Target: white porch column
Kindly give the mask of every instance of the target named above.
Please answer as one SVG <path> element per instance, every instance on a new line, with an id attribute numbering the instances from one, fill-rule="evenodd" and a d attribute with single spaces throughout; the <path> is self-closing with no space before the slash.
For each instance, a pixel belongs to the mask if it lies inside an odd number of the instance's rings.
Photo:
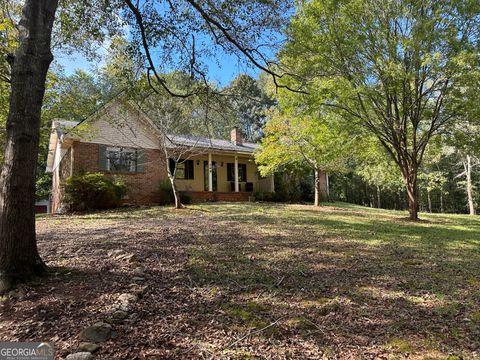
<path id="1" fill-rule="evenodd" d="M 210 153 L 208 153 L 208 189 L 211 193 L 213 190 L 213 176 L 212 159 L 212 154 Z"/>
<path id="2" fill-rule="evenodd" d="M 238 156 L 235 156 L 234 167 L 234 172 L 235 188 L 235 192 L 239 192 L 239 187 L 238 174 L 239 176 L 238 167 Z"/>

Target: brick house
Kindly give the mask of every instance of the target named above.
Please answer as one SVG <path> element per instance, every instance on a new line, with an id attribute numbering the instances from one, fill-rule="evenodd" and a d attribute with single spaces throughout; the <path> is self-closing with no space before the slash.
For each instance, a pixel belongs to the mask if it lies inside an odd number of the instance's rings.
<path id="1" fill-rule="evenodd" d="M 160 201 L 159 184 L 167 179 L 166 157 L 160 145 L 161 138 L 159 130 L 147 116 L 133 104 L 116 98 L 81 123 L 62 120 L 54 121 L 52 125 L 46 171 L 52 174 L 51 213 L 61 210 L 62 192 L 62 184 L 67 177 L 85 172 L 103 172 L 109 174 L 118 174 L 124 177 L 128 190 L 123 202 L 133 204 L 154 204 Z M 252 154 L 258 145 L 244 142 L 238 129 L 232 129 L 230 141 L 224 140 L 182 136 L 175 136 L 176 141 L 184 143 L 192 142 L 200 151 L 180 164 L 177 171 L 177 184 L 180 191 L 189 194 L 193 201 L 247 201 L 254 191 L 274 192 L 273 176 L 262 178 L 259 174 Z"/>

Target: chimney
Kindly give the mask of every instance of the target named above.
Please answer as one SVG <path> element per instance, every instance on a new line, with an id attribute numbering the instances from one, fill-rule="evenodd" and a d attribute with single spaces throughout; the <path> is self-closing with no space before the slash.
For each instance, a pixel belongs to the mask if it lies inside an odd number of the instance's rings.
<path id="1" fill-rule="evenodd" d="M 241 131 L 238 127 L 234 127 L 231 132 L 231 142 L 236 145 L 240 145 L 240 147 L 243 143 L 243 140 Z"/>

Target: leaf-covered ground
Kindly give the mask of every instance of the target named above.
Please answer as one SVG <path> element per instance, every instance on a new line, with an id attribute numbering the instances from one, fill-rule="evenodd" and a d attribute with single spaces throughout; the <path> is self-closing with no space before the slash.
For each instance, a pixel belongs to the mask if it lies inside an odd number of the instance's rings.
<path id="1" fill-rule="evenodd" d="M 182 211 L 162 207 L 131 209 L 77 216 L 39 217 L 37 224 L 40 251 L 52 271 L 48 278 L 35 281 L 0 299 L 0 340 L 21 340 L 54 341 L 60 359 L 77 350 L 80 330 L 94 323 L 111 318 L 112 306 L 121 294 L 130 292 L 138 283 L 149 286 L 141 298 L 134 304 L 127 319 L 113 324 L 115 337 L 102 344 L 95 357 L 101 359 L 198 359 L 205 358 L 242 359 L 257 358 L 280 359 L 480 359 L 480 218 L 452 215 L 422 215 L 423 221 L 414 224 L 405 220 L 406 213 L 382 211 L 340 204 L 316 208 L 300 205 L 242 204 L 194 205 Z M 145 268 L 144 280 L 138 278 L 138 267 Z"/>

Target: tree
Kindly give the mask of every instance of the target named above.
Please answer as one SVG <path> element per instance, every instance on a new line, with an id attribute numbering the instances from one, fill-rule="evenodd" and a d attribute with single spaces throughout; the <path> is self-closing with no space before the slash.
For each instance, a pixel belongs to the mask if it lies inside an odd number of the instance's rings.
<path id="1" fill-rule="evenodd" d="M 480 127 L 475 121 L 471 121 L 467 124 L 463 124 L 463 126 L 457 126 L 447 141 L 453 146 L 453 149 L 461 169 L 461 172 L 456 175 L 455 178 L 464 178 L 465 192 L 467 196 L 467 207 L 470 215 L 476 215 L 476 206 L 474 198 L 473 171 L 476 167 L 480 166 Z"/>
<path id="2" fill-rule="evenodd" d="M 188 168 L 189 160 L 194 156 L 205 153 L 209 144 L 205 144 L 201 139 L 208 138 L 210 123 L 216 111 L 210 111 L 209 106 L 212 100 L 210 96 L 202 97 L 190 97 L 186 99 L 170 96 L 166 91 L 152 92 L 146 97 L 145 89 L 137 92 L 140 99 L 137 103 L 150 118 L 159 131 L 160 135 L 159 147 L 163 153 L 164 166 L 172 189 L 176 209 L 184 208 L 177 187 L 177 176 L 179 171 L 183 171 L 187 177 L 190 170 Z M 177 84 L 170 90 L 179 92 L 191 87 L 192 79 L 185 74 L 179 73 L 174 73 L 163 76 L 167 79 L 175 78 L 176 80 L 170 82 Z"/>
<path id="3" fill-rule="evenodd" d="M 5 157 L 0 177 L 0 291 L 7 290 L 12 280 L 24 280 L 32 275 L 42 273 L 45 266 L 39 256 L 36 245 L 34 208 L 35 192 L 35 169 L 38 152 L 41 110 L 48 68 L 53 58 L 52 51 L 52 34 L 55 34 L 53 45 L 60 47 L 66 44 L 75 49 L 91 50 L 93 44 L 104 39 L 107 32 L 111 36 L 119 27 L 118 20 L 131 25 L 134 44 L 139 44 L 137 55 L 147 63 L 147 74 L 153 88 L 159 86 L 168 92 L 169 87 L 155 66 L 159 64 L 171 69 L 188 67 L 192 76 L 206 80 L 209 68 L 198 60 L 209 54 L 212 58 L 218 48 L 243 57 L 247 61 L 260 68 L 276 75 L 267 68 L 268 60 L 259 49 L 268 38 L 275 39 L 274 32 L 264 31 L 268 28 L 274 30 L 280 26 L 288 13 L 288 6 L 283 1 L 245 0 L 227 4 L 220 0 L 206 3 L 189 0 L 174 3 L 157 0 L 147 0 L 134 4 L 128 0 L 98 0 L 90 1 L 62 0 L 60 10 L 60 15 L 55 23 L 58 0 L 25 0 L 19 30 L 18 47 L 13 55 L 7 56 L 11 64 L 10 78 L 11 84 L 9 112 L 7 123 Z M 152 58 L 151 47 L 161 49 L 159 59 Z M 192 94 L 176 94 L 169 92 L 173 96 L 187 97 Z"/>
<path id="4" fill-rule="evenodd" d="M 280 55 L 283 62 L 301 76 L 305 91 L 318 93 L 317 100 L 325 106 L 337 108 L 346 116 L 356 119 L 376 136 L 400 169 L 407 190 L 410 220 L 418 220 L 418 170 L 421 165 L 426 147 L 432 137 L 446 128 L 451 121 L 461 118 L 467 105 L 463 99 L 463 89 L 479 79 L 472 79 L 472 71 L 478 67 L 480 4 L 476 1 L 450 1 L 344 0 L 314 0 L 300 5 L 288 31 L 289 41 Z"/>
<path id="5" fill-rule="evenodd" d="M 376 205 L 378 208 L 382 208 L 382 191 L 389 190 L 393 190 L 397 191 L 401 185 L 401 176 L 395 163 L 391 159 L 376 138 L 369 136 L 363 136 L 360 147 L 355 153 L 356 162 L 353 167 L 353 171 L 359 175 L 366 183 L 374 187 L 376 191 Z M 373 200 L 371 204 L 375 203 Z"/>
<path id="6" fill-rule="evenodd" d="M 223 90 L 224 94 L 228 96 L 233 110 L 234 126 L 238 126 L 242 131 L 242 133 L 247 141 L 254 142 L 258 141 L 262 135 L 262 128 L 266 122 L 266 111 L 275 104 L 274 99 L 267 95 L 265 91 L 262 87 L 262 83 L 258 80 L 253 79 L 250 75 L 240 74 Z"/>
<path id="7" fill-rule="evenodd" d="M 261 146 L 254 156 L 259 166 L 260 173 L 265 176 L 288 165 L 296 167 L 307 165 L 314 173 L 315 207 L 320 205 L 321 184 L 320 179 L 321 172 L 329 173 L 333 172 L 344 171 L 349 152 L 353 147 L 353 143 L 346 132 L 339 126 L 338 119 L 333 113 L 324 113 L 314 116 L 295 113 L 296 108 L 287 108 L 280 111 L 274 111 L 264 129 L 264 137 L 261 141 Z"/>
<path id="8" fill-rule="evenodd" d="M 11 93 L 8 117 L 7 121 L 5 155 L 0 178 L 0 292 L 9 288 L 11 280 L 28 278 L 33 275 L 43 273 L 45 266 L 38 253 L 35 237 L 35 214 L 34 210 L 35 194 L 35 170 L 38 153 L 41 107 L 45 89 L 45 83 L 48 69 L 53 57 L 50 46 L 54 18 L 58 3 L 54 0 L 26 0 L 20 23 L 20 33 L 19 46 L 11 60 Z"/>
<path id="9" fill-rule="evenodd" d="M 448 148 L 446 145 L 444 137 L 440 136 L 435 136 L 426 148 L 423 164 L 419 170 L 419 187 L 425 189 L 427 196 L 427 204 L 428 210 L 431 214 L 433 211 L 432 198 L 432 192 L 438 192 L 440 201 L 440 212 L 444 212 L 443 198 L 445 185 L 447 182 L 448 173 L 442 168 L 442 163 L 448 156 Z"/>

